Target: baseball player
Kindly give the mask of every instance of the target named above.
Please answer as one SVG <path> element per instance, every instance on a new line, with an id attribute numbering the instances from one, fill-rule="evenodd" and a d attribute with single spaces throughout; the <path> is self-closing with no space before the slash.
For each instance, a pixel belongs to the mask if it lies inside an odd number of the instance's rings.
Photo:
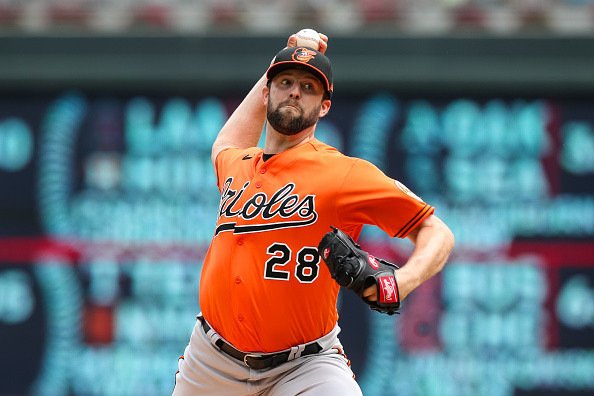
<path id="1" fill-rule="evenodd" d="M 199 294 L 201 309 L 188 346 L 180 360 L 173 396 L 205 395 L 362 395 L 340 341 L 336 303 L 340 286 L 353 290 L 374 309 L 392 314 L 411 291 L 442 268 L 453 246 L 453 236 L 448 227 L 433 214 L 434 208 L 421 200 L 397 181 L 388 177 L 368 161 L 346 156 L 313 137 L 317 121 L 330 111 L 333 86 L 331 63 L 325 55 L 328 37 L 320 33 L 320 50 L 297 46 L 294 34 L 289 38 L 287 47 L 278 53 L 269 68 L 224 125 L 212 147 L 212 159 L 221 195 L 217 226 L 202 271 Z M 410 239 L 415 245 L 413 254 L 400 270 L 364 252 L 354 243 L 364 224 L 376 225 L 392 236 Z M 266 120 L 265 148 L 256 148 Z"/>

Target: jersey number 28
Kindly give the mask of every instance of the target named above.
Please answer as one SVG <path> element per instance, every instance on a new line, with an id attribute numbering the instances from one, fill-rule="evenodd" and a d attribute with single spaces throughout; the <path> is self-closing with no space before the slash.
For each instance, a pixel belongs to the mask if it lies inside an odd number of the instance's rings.
<path id="1" fill-rule="evenodd" d="M 291 261 L 292 252 L 288 245 L 281 243 L 274 243 L 267 248 L 267 253 L 272 256 L 266 261 L 265 266 L 264 278 L 268 279 L 289 281 L 291 275 L 290 271 L 280 269 Z M 318 277 L 320 258 L 316 248 L 312 247 L 303 247 L 297 254 L 296 258 L 297 264 L 295 268 L 295 277 L 302 283 L 311 283 Z"/>

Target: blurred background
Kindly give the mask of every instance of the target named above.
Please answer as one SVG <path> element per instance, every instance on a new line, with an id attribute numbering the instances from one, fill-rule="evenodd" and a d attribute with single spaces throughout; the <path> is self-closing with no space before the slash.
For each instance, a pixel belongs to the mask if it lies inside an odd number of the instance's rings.
<path id="1" fill-rule="evenodd" d="M 306 26 L 327 34 L 335 75 L 333 107 L 317 128 L 316 136 L 347 154 L 365 158 L 421 196 L 454 231 L 458 245 L 445 269 L 407 298 L 401 316 L 389 317 L 373 313 L 350 292 L 339 295 L 341 338 L 365 395 L 594 395 L 594 0 L 569 0 L 0 0 L 0 395 L 167 395 L 172 392 L 178 356 L 182 354 L 199 310 L 198 287 L 203 259 L 214 230 L 219 197 L 209 157 L 210 146 L 222 125 L 291 34 Z M 373 227 L 365 228 L 360 241 L 365 249 L 394 262 L 403 262 L 412 251 L 412 243 L 391 239 Z"/>

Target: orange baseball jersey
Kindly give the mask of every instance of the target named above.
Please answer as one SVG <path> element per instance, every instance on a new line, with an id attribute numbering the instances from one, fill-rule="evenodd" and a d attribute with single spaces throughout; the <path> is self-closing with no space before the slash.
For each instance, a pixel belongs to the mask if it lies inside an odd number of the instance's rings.
<path id="1" fill-rule="evenodd" d="M 318 243 L 332 225 L 344 231 L 356 240 L 364 224 L 376 225 L 392 236 L 403 238 L 435 210 L 397 181 L 388 177 L 372 164 L 364 160 L 345 156 L 332 147 L 315 139 L 275 155 L 266 161 L 262 159 L 262 148 L 226 149 L 218 155 L 215 165 L 221 197 L 215 234 L 203 265 L 199 298 L 203 315 L 216 331 L 238 349 L 248 352 L 274 352 L 314 340 L 330 332 L 338 321 L 336 305 L 339 288 L 317 252 Z"/>

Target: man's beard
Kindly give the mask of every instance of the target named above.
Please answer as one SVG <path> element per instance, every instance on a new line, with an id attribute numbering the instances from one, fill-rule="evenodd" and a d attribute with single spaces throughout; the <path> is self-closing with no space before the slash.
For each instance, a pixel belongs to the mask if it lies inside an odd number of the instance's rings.
<path id="1" fill-rule="evenodd" d="M 279 104 L 276 109 L 272 109 L 269 97 L 267 111 L 267 120 L 274 129 L 283 135 L 290 136 L 297 134 L 306 129 L 316 124 L 319 118 L 319 114 L 321 109 L 321 104 L 310 112 L 306 114 L 301 114 L 297 116 L 288 115 L 284 115 L 280 112 L 282 107 L 288 104 L 292 104 L 293 101 L 288 100 Z M 294 106 L 301 110 L 301 108 L 296 104 Z"/>

